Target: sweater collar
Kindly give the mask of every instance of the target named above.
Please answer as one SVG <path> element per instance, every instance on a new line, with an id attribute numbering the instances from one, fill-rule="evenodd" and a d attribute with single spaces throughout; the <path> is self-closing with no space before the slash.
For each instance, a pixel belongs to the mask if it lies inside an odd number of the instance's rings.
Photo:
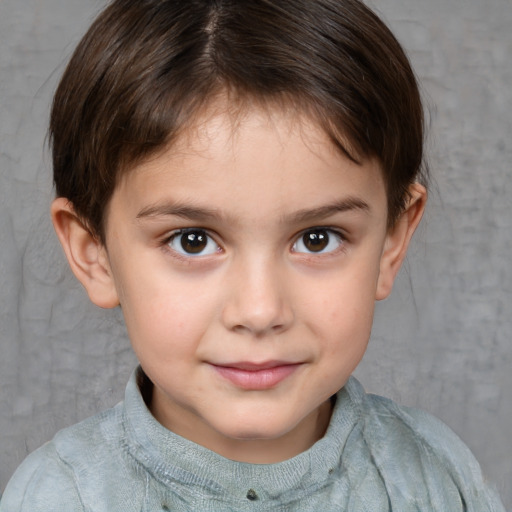
<path id="1" fill-rule="evenodd" d="M 326 434 L 308 450 L 288 460 L 273 464 L 250 464 L 229 460 L 210 450 L 173 433 L 156 421 L 147 408 L 137 382 L 143 377 L 142 371 L 139 367 L 132 375 L 126 389 L 124 405 L 124 423 L 129 451 L 156 478 L 167 486 L 177 482 L 189 485 L 196 485 L 213 495 L 254 492 L 259 498 L 280 496 L 294 489 L 309 489 L 321 487 L 330 480 L 330 476 L 340 464 L 341 455 L 348 437 L 357 422 L 359 415 L 357 404 L 363 391 L 359 383 L 352 376 L 338 395 Z"/>

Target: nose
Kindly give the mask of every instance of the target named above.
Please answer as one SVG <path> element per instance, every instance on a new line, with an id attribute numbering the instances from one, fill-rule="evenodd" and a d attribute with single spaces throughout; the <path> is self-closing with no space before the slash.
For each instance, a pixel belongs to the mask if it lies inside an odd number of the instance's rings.
<path id="1" fill-rule="evenodd" d="M 227 329 L 241 333 L 248 333 L 258 337 L 279 333 L 288 329 L 292 323 L 294 318 L 293 310 L 287 293 L 286 272 L 272 261 L 261 261 L 248 264 L 241 264 L 230 275 L 228 279 L 228 297 L 225 303 L 222 315 L 224 324 Z"/>

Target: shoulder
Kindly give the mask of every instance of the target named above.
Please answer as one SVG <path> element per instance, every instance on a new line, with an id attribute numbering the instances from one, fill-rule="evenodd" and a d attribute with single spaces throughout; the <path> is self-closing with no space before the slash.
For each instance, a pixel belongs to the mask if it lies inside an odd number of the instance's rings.
<path id="1" fill-rule="evenodd" d="M 460 510 L 475 511 L 502 511 L 503 508 L 497 495 L 482 474 L 480 466 L 469 449 L 457 435 L 443 422 L 424 411 L 414 408 L 403 406 L 383 397 L 365 393 L 362 387 L 357 380 L 351 379 L 347 386 L 347 391 L 358 409 L 360 417 L 358 434 L 363 442 L 370 458 L 380 474 L 390 498 L 397 495 L 408 494 L 420 503 L 428 503 L 432 500 L 460 505 Z"/>
<path id="2" fill-rule="evenodd" d="M 59 456 L 53 443 L 49 442 L 28 456 L 19 467 L 9 482 L 0 502 L 0 512 L 48 512 L 52 511 L 59 512 L 82 512 L 84 509 L 82 505 L 73 471 Z M 58 502 L 60 508 L 55 508 Z"/>
<path id="3" fill-rule="evenodd" d="M 19 467 L 9 482 L 0 502 L 0 512 L 81 512 L 87 509 L 84 503 L 84 495 L 91 486 L 83 484 L 93 478 L 101 478 L 103 461 L 116 464 L 116 446 L 122 442 L 122 432 L 121 410 L 119 406 L 70 427 L 62 430 L 50 441 L 28 456 Z"/>
<path id="4" fill-rule="evenodd" d="M 481 475 L 479 466 L 470 450 L 454 432 L 439 419 L 424 411 L 416 408 L 400 405 L 390 399 L 365 392 L 360 383 L 356 379 L 351 379 L 347 387 L 351 400 L 356 403 L 360 416 L 360 424 L 365 437 L 373 448 L 380 455 L 384 457 L 386 453 L 395 457 L 405 457 L 419 451 L 426 456 L 435 456 L 439 463 L 442 463 L 464 473 L 468 479 L 476 477 Z"/>

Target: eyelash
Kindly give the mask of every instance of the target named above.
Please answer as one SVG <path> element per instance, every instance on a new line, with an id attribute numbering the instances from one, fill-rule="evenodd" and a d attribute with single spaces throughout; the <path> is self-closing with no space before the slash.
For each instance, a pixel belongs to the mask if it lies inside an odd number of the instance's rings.
<path id="1" fill-rule="evenodd" d="M 206 229 L 200 228 L 186 228 L 184 229 L 179 229 L 174 231 L 162 241 L 162 245 L 169 249 L 177 257 L 185 259 L 197 258 L 211 255 L 220 252 L 221 250 L 220 246 Z M 183 237 L 188 234 L 189 235 L 196 235 L 196 239 L 204 236 L 206 239 L 204 248 L 196 253 L 192 252 L 187 252 L 183 247 Z M 175 241 L 180 241 L 181 238 L 181 247 L 183 251 L 173 247 L 170 245 Z M 210 247 L 209 250 L 212 251 L 205 255 L 204 250 L 214 243 L 216 247 Z M 192 245 L 193 239 L 191 237 L 189 240 Z"/>
<path id="2" fill-rule="evenodd" d="M 345 248 L 346 238 L 343 233 L 336 229 L 322 226 L 316 226 L 302 231 L 296 238 L 292 246 L 292 252 L 299 254 L 303 254 L 312 257 L 324 255 L 336 254 L 337 253 Z M 320 245 L 323 241 L 327 244 L 318 251 L 308 250 L 304 251 L 300 251 L 296 249 L 299 244 L 306 245 L 305 237 L 309 234 L 313 234 L 315 232 L 317 236 L 316 241 Z M 324 250 L 334 243 L 333 242 L 332 238 L 335 239 L 337 246 L 327 251 Z M 323 235 L 327 235 L 327 240 L 323 239 Z"/>
<path id="3" fill-rule="evenodd" d="M 161 243 L 163 247 L 171 252 L 174 257 L 187 261 L 194 259 L 213 255 L 222 251 L 221 246 L 216 242 L 214 237 L 205 228 L 193 227 L 180 229 L 174 231 L 163 239 Z M 294 237 L 291 249 L 292 253 L 313 257 L 317 256 L 335 254 L 344 249 L 346 238 L 339 230 L 333 228 L 321 226 L 317 226 L 303 230 Z M 183 236 L 188 235 L 193 235 L 197 238 L 206 237 L 204 248 L 199 247 L 198 253 L 186 251 L 183 247 Z M 309 241 L 321 246 L 324 241 L 326 247 L 320 247 L 319 251 L 309 250 L 306 246 L 306 235 L 316 233 L 317 238 Z M 174 241 L 181 241 L 181 250 L 171 245 Z M 324 250 L 333 244 L 333 237 L 337 246 L 327 251 Z M 297 250 L 297 246 L 303 245 L 306 250 Z M 192 244 L 196 241 L 190 238 Z M 205 249 L 210 251 L 205 254 Z M 327 240 L 323 237 L 327 234 Z M 214 243 L 215 247 L 209 247 Z"/>

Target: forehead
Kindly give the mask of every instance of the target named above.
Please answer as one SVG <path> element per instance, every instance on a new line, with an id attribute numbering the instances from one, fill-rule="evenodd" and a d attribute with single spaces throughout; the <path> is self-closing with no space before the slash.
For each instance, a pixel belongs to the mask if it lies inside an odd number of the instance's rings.
<path id="1" fill-rule="evenodd" d="M 111 207 L 115 208 L 121 200 L 132 208 L 150 209 L 156 205 L 177 200 L 206 208 L 221 210 L 227 215 L 254 220 L 266 217 L 282 217 L 305 208 L 316 208 L 343 198 L 360 198 L 362 202 L 385 203 L 384 184 L 379 164 L 374 160 L 367 160 L 360 164 L 352 161 L 341 152 L 317 124 L 305 115 L 286 109 L 245 108 L 232 111 L 217 103 L 195 120 L 171 145 L 122 176 L 111 201 Z"/>
<path id="2" fill-rule="evenodd" d="M 315 157 L 319 160 L 327 160 L 337 156 L 338 151 L 335 145 L 330 142 L 327 136 L 316 123 L 304 114 L 291 109 L 272 109 L 264 107 L 227 107 L 222 103 L 213 105 L 187 125 L 168 147 L 164 148 L 154 159 L 150 158 L 134 169 L 136 173 L 144 173 L 163 169 L 162 163 L 167 161 L 172 168 L 178 162 L 193 162 L 201 166 L 201 159 L 212 166 L 223 161 L 236 164 L 233 160 L 241 162 L 242 158 L 251 154 L 258 156 L 257 161 L 272 159 L 275 163 L 303 158 L 305 154 Z M 275 172 L 279 173 L 279 168 L 275 168 Z M 295 151 L 289 151 L 292 146 Z"/>

